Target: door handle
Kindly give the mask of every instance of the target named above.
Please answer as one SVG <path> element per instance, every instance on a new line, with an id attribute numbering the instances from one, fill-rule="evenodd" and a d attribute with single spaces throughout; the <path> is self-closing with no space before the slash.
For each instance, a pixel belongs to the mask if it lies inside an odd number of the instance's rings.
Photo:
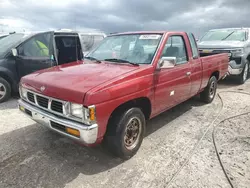
<path id="1" fill-rule="evenodd" d="M 191 72 L 187 72 L 186 75 L 189 76 L 191 75 Z"/>

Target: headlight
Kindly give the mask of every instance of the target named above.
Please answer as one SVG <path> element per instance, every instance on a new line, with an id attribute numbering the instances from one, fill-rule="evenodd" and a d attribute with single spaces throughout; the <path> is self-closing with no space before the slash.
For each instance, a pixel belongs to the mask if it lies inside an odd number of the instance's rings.
<path id="1" fill-rule="evenodd" d="M 27 99 L 27 89 L 26 89 L 21 86 L 19 87 L 19 91 L 21 98 L 26 99 Z"/>
<path id="2" fill-rule="evenodd" d="M 82 122 L 90 125 L 91 124 L 95 122 L 96 120 L 96 116 L 95 107 L 94 105 L 87 107 L 85 107 L 80 104 L 70 103 L 69 115 L 70 114 L 72 116 L 82 119 Z"/>
<path id="3" fill-rule="evenodd" d="M 79 118 L 83 118 L 83 106 L 79 104 L 77 104 L 71 103 L 70 106 L 70 111 L 71 115 Z"/>
<path id="4" fill-rule="evenodd" d="M 231 50 L 232 56 L 235 57 L 239 57 L 244 55 L 244 49 L 242 48 L 237 48 L 239 49 L 235 49 Z"/>

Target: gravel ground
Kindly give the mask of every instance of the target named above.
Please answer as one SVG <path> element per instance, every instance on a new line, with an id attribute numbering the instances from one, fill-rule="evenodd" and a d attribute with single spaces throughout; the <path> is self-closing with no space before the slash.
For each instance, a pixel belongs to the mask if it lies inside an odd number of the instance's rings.
<path id="1" fill-rule="evenodd" d="M 235 187 L 249 187 L 250 183 L 250 129 L 249 122 L 250 118 L 248 114 L 221 122 L 223 120 L 234 115 L 250 111 L 250 96 L 242 93 L 234 93 L 224 92 L 232 90 L 250 93 L 250 80 L 242 86 L 237 86 L 230 80 L 220 83 L 219 88 L 221 99 L 217 96 L 212 104 L 205 105 L 194 98 L 164 113 L 148 122 L 146 136 L 140 149 L 136 156 L 126 162 L 112 156 L 99 146 L 95 148 L 88 148 L 77 145 L 68 139 L 60 136 L 35 123 L 18 111 L 16 98 L 0 105 L 0 147 L 0 188 L 11 187 L 49 187 L 53 188 L 60 187 L 74 188 L 103 187 L 118 187 L 122 188 L 129 187 L 145 188 L 150 187 L 193 187 L 197 188 L 204 187 L 210 188 L 223 187 L 230 187 L 220 165 L 213 146 L 212 133 L 215 126 L 215 140 L 226 171 Z"/>

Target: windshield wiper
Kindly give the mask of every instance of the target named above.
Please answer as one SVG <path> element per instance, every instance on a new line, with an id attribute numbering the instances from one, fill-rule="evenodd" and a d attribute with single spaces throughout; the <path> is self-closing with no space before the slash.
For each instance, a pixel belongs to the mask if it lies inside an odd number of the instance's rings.
<path id="1" fill-rule="evenodd" d="M 87 56 L 85 57 L 83 57 L 92 61 L 96 61 L 97 63 L 101 63 L 101 61 L 93 57 Z"/>
<path id="2" fill-rule="evenodd" d="M 122 63 L 127 63 L 135 66 L 139 66 L 139 64 L 131 62 L 126 60 L 114 58 L 109 58 L 111 59 L 104 59 L 104 61 L 108 61 Z"/>
<path id="3" fill-rule="evenodd" d="M 236 31 L 234 31 L 232 32 L 225 37 L 226 38 L 224 38 L 220 40 L 225 40 L 226 39 L 234 33 Z"/>

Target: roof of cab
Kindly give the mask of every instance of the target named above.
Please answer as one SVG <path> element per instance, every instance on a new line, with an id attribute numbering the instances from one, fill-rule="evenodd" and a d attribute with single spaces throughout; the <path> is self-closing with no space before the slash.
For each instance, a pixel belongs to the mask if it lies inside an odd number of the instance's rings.
<path id="1" fill-rule="evenodd" d="M 105 35 L 105 33 L 100 31 L 101 32 L 95 31 L 86 31 L 88 30 L 84 31 L 80 31 L 68 29 L 62 29 L 54 31 L 56 33 L 71 33 L 76 34 L 76 33 L 80 34 L 93 35 Z"/>
<path id="2" fill-rule="evenodd" d="M 167 32 L 168 31 L 133 31 L 129 32 L 124 32 L 118 33 L 120 32 L 114 33 L 109 34 L 111 35 L 117 35 L 132 34 L 163 34 Z"/>
<path id="3" fill-rule="evenodd" d="M 136 34 L 159 34 L 172 33 L 172 32 L 180 34 L 184 34 L 187 32 L 179 31 L 135 31 L 131 32 L 127 32 L 117 33 L 119 32 L 115 33 L 111 33 L 109 36 L 123 35 Z"/>

